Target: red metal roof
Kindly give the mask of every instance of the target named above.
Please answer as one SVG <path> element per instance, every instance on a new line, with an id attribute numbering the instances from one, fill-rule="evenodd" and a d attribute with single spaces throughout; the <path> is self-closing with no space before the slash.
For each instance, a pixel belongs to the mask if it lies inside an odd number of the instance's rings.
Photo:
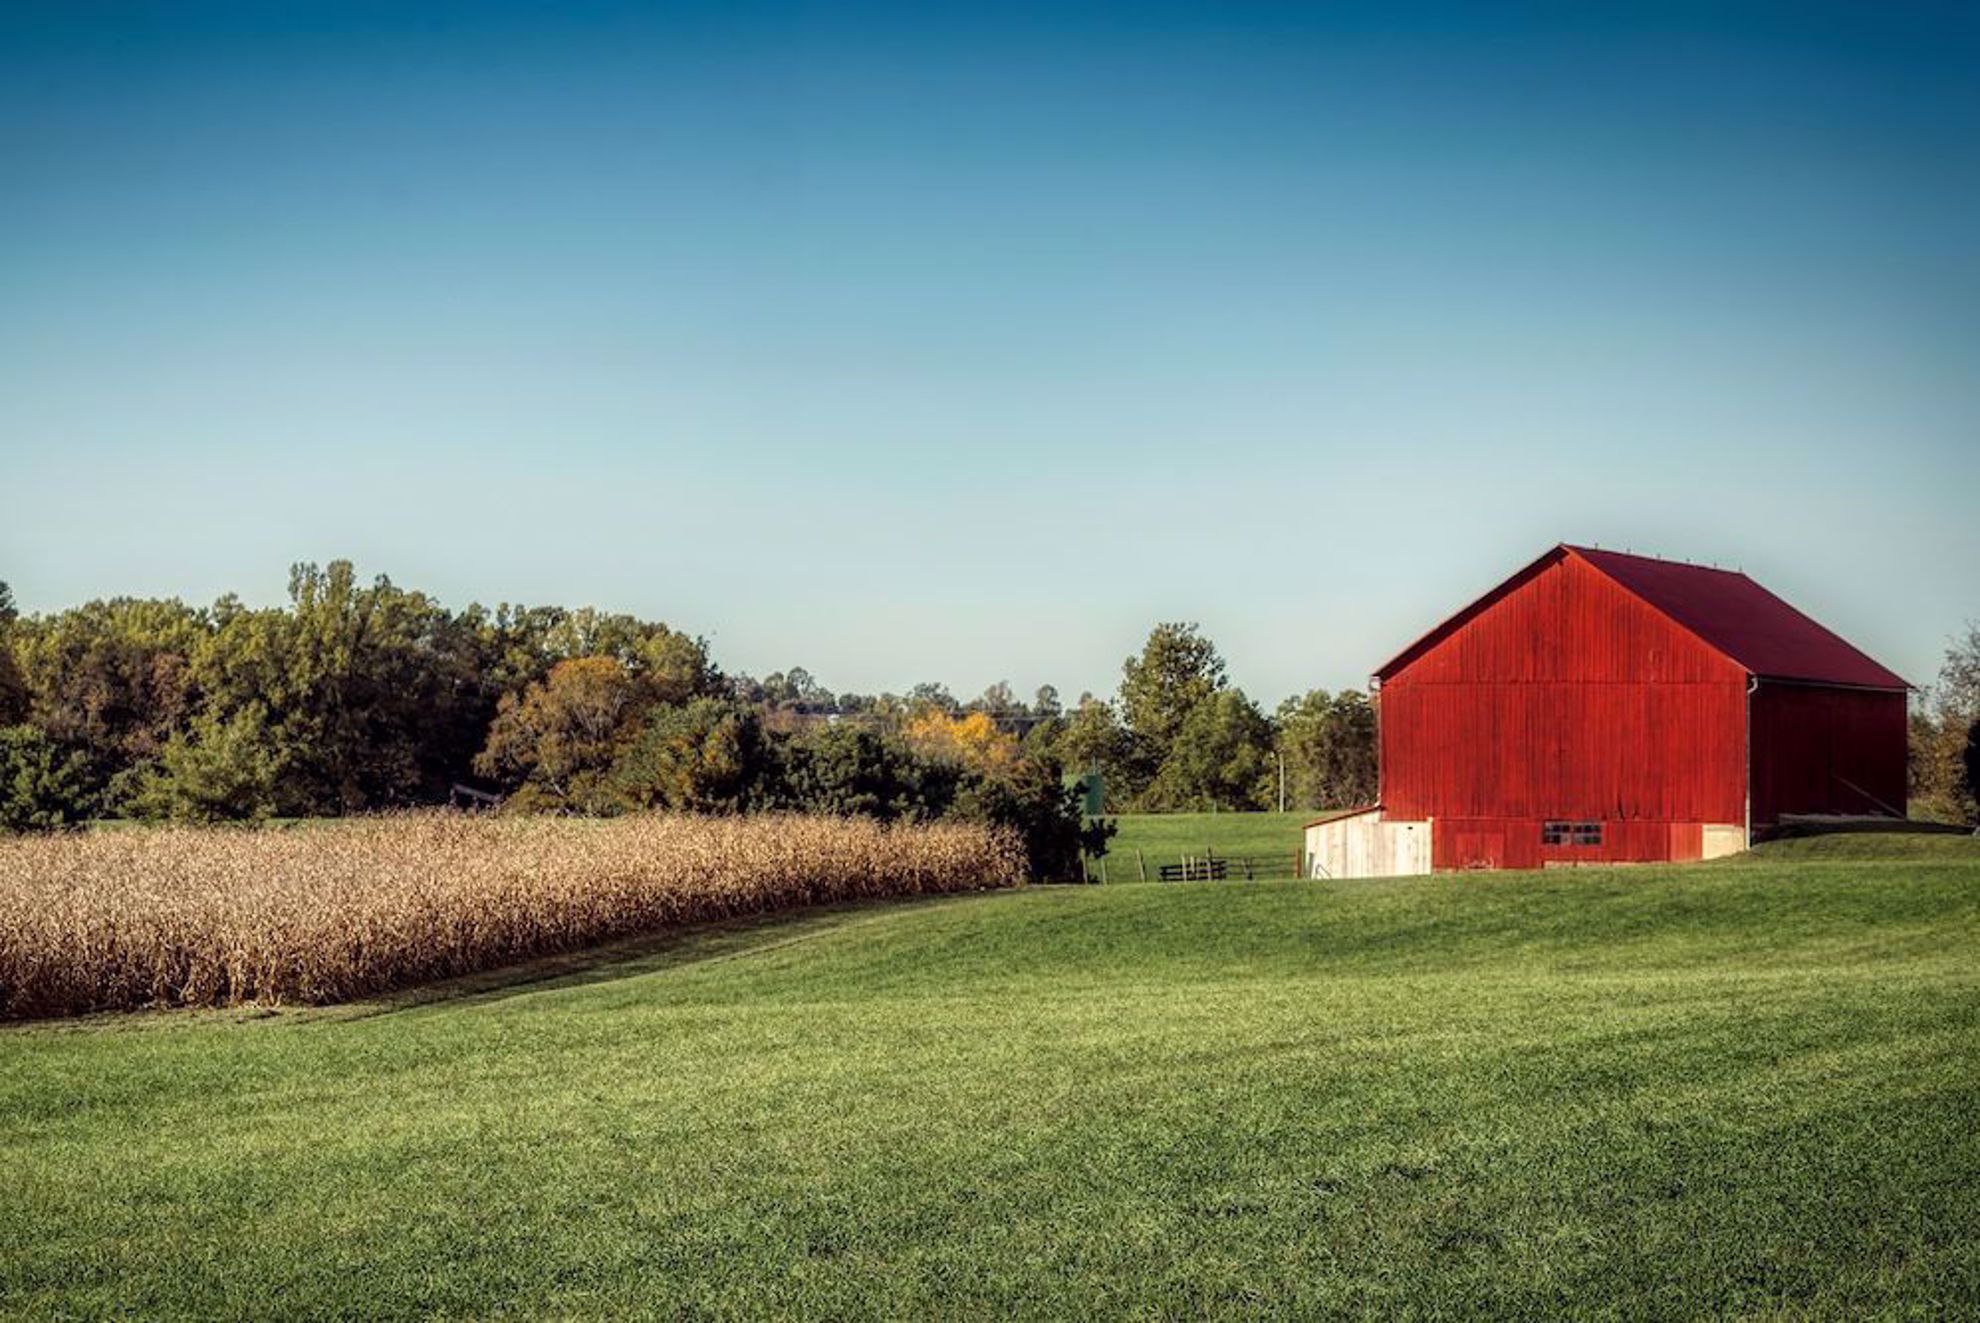
<path id="1" fill-rule="evenodd" d="M 1567 550 L 1585 560 L 1755 675 L 1871 688 L 1900 689 L 1909 687 L 1901 677 L 1742 573 L 1615 552 L 1569 546 Z"/>
<path id="2" fill-rule="evenodd" d="M 1552 549 L 1419 639 L 1376 672 L 1384 680 L 1542 568 L 1569 554 L 1582 559 L 1755 676 L 1878 689 L 1908 689 L 1908 682 L 1742 573 L 1647 557 L 1562 544 Z"/>

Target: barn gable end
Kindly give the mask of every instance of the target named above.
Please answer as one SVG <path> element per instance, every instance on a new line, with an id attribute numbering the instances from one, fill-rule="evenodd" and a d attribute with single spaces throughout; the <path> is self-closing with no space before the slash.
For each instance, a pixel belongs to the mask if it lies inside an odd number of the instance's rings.
<path id="1" fill-rule="evenodd" d="M 1382 808 L 1397 818 L 1475 819 L 1473 834 L 1507 838 L 1495 852 L 1484 839 L 1473 851 L 1540 863 L 1538 831 L 1516 831 L 1505 823 L 1553 820 L 1703 824 L 1741 822 L 1745 812 L 1744 670 L 1565 548 L 1555 550 L 1486 600 L 1482 608 L 1416 646 L 1379 678 Z M 1460 865 L 1457 826 L 1439 854 Z M 1667 857 L 1662 841 L 1641 847 Z"/>

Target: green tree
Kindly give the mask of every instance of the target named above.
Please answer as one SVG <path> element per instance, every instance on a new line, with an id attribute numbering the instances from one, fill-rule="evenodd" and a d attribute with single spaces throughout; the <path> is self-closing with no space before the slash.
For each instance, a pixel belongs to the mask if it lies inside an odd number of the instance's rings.
<path id="1" fill-rule="evenodd" d="M 1018 700 L 1010 684 L 1000 680 L 986 687 L 982 694 L 964 705 L 962 710 L 966 713 L 980 712 L 995 720 L 1001 720 L 1028 712 L 1024 704 Z"/>
<path id="2" fill-rule="evenodd" d="M 513 807 L 594 813 L 612 811 L 620 806 L 619 794 L 608 778 L 642 711 L 639 684 L 620 661 L 607 655 L 559 661 L 542 681 L 528 687 L 521 696 L 505 695 L 474 768 L 480 774 L 514 789 Z"/>
<path id="3" fill-rule="evenodd" d="M 1102 776 L 1110 799 L 1124 801 L 1130 793 L 1130 739 L 1119 721 L 1113 704 L 1086 693 L 1067 717 L 1049 753 L 1070 772 L 1081 775 L 1097 772 Z"/>
<path id="4" fill-rule="evenodd" d="M 951 805 L 962 776 L 961 767 L 919 758 L 899 737 L 841 724 L 814 727 L 788 738 L 783 745 L 778 805 L 800 811 L 895 820 L 939 817 Z"/>
<path id="5" fill-rule="evenodd" d="M 1033 719 L 1025 730 L 1020 740 L 1020 752 L 1028 758 L 1049 758 L 1058 762 L 1058 749 L 1067 727 L 1067 720 L 1061 713 Z"/>
<path id="6" fill-rule="evenodd" d="M 1023 841 L 1030 875 L 1033 881 L 1074 881 L 1081 877 L 1080 858 L 1082 851 L 1096 858 L 1103 854 L 1116 826 L 1109 821 L 1084 822 L 1079 788 L 1065 784 L 1061 768 L 1055 761 L 1027 759 L 994 776 L 966 776 L 958 789 L 951 813 L 958 819 L 987 822 L 1013 829 Z"/>
<path id="7" fill-rule="evenodd" d="M 450 613 L 424 594 L 399 589 L 384 575 L 360 586 L 348 560 L 322 567 L 299 565 L 291 572 L 288 653 L 283 659 L 288 701 L 280 715 L 285 754 L 308 785 L 312 799 L 344 812 L 433 798 L 460 769 L 459 759 L 468 752 L 454 736 L 458 711 L 463 703 L 481 720 L 486 712 L 475 704 L 475 654 Z"/>
<path id="8" fill-rule="evenodd" d="M 19 616 L 11 590 L 6 581 L 0 581 L 0 727 L 19 723 L 26 717 L 29 705 L 28 689 L 14 654 L 13 625 Z"/>
<path id="9" fill-rule="evenodd" d="M 47 617 L 16 620 L 8 629 L 28 698 L 28 719 L 66 752 L 82 755 L 81 769 L 94 791 L 104 791 L 116 779 L 156 757 L 167 739 L 190 719 L 200 697 L 191 661 L 212 630 L 211 616 L 177 601 L 121 598 L 94 602 Z"/>
<path id="10" fill-rule="evenodd" d="M 55 829 L 87 818 L 91 796 L 83 773 L 81 754 L 63 750 L 40 729 L 30 725 L 19 724 L 0 728 L 0 831 L 22 832 Z"/>
<path id="11" fill-rule="evenodd" d="M 246 706 L 225 717 L 206 712 L 195 718 L 188 730 L 170 736 L 157 762 L 141 774 L 130 800 L 130 811 L 141 817 L 195 822 L 258 821 L 275 814 L 281 798 L 285 758 L 269 731 L 267 712 L 259 703 Z"/>
<path id="12" fill-rule="evenodd" d="M 534 641 L 541 670 L 528 678 L 536 679 L 558 662 L 588 657 L 613 657 L 638 681 L 645 701 L 677 704 L 699 695 L 714 695 L 720 687 L 719 677 L 709 659 L 705 643 L 659 624 L 623 614 L 604 613 L 588 607 L 571 610 L 551 607 L 535 618 L 540 632 Z"/>
<path id="13" fill-rule="evenodd" d="M 1262 808 L 1270 804 L 1274 788 L 1273 733 L 1270 723 L 1241 690 L 1222 689 L 1207 696 L 1186 717 L 1171 742 L 1170 752 L 1139 801 L 1148 809 L 1159 811 Z"/>
<path id="14" fill-rule="evenodd" d="M 213 608 L 215 629 L 198 654 L 195 672 L 206 713 L 225 724 L 250 706 L 261 706 L 262 718 L 243 722 L 242 730 L 258 730 L 271 755 L 284 765 L 283 811 L 301 814 L 334 814 L 434 799 L 464 770 L 492 706 L 477 691 L 478 658 L 470 635 L 449 612 L 422 594 L 401 590 L 384 577 L 360 585 L 348 561 L 333 561 L 326 567 L 299 565 L 292 569 L 288 610 L 250 610 L 227 598 Z"/>
<path id="15" fill-rule="evenodd" d="M 1377 793 L 1376 722 L 1374 708 L 1363 693 L 1348 689 L 1335 696 L 1318 689 L 1282 702 L 1277 718 L 1279 754 L 1284 758 L 1289 806 L 1309 809 L 1338 808 L 1372 803 Z"/>
<path id="16" fill-rule="evenodd" d="M 1120 694 L 1121 713 L 1131 741 L 1127 761 L 1138 783 L 1151 777 L 1166 762 L 1186 719 L 1202 702 L 1225 687 L 1225 666 L 1214 645 L 1194 623 L 1163 622 L 1153 628 L 1140 654 L 1125 659 Z"/>
<path id="17" fill-rule="evenodd" d="M 840 698 L 821 683 L 805 668 L 795 666 L 786 672 L 773 672 L 759 682 L 744 675 L 728 687 L 733 696 L 774 710 L 797 714 L 824 715 L 838 710 Z"/>
<path id="18" fill-rule="evenodd" d="M 842 715 L 856 716 L 872 714 L 878 705 L 877 696 L 848 691 L 835 696 L 833 710 Z"/>
<path id="19" fill-rule="evenodd" d="M 1969 725 L 1966 740 L 1964 762 L 1967 797 L 1969 801 L 1980 801 L 1980 716 Z"/>
<path id="20" fill-rule="evenodd" d="M 684 705 L 654 707 L 635 740 L 617 757 L 611 777 L 614 794 L 630 808 L 662 808 L 699 812 L 737 812 L 756 806 L 765 796 L 773 758 L 759 713 L 747 705 L 711 698 L 696 698 Z"/>
<path id="21" fill-rule="evenodd" d="M 399 588 L 384 576 L 362 583 L 348 561 L 293 566 L 287 607 L 255 611 L 231 596 L 202 611 L 174 601 L 111 600 L 15 622 L 8 593 L 0 627 L 0 722 L 27 721 L 42 729 L 64 753 L 77 753 L 92 795 L 113 812 L 138 785 L 149 785 L 169 743 L 182 761 L 226 730 L 234 742 L 252 735 L 282 770 L 276 812 L 303 814 L 335 813 L 438 800 L 471 770 L 507 695 L 516 703 L 563 661 L 608 656 L 632 680 L 632 710 L 682 703 L 720 687 L 704 643 L 657 623 L 586 609 L 509 607 L 451 612 L 424 594 Z"/>
<path id="22" fill-rule="evenodd" d="M 953 715 L 961 711 L 961 706 L 947 687 L 940 682 L 924 682 L 916 683 L 905 696 L 903 716 L 908 718 L 933 710 Z"/>
<path id="23" fill-rule="evenodd" d="M 1980 720 L 1980 623 L 1969 623 L 1963 636 L 1949 645 L 1937 683 L 1917 699 L 1910 716 L 1910 790 L 1917 815 L 1962 823 L 1980 822 L 1980 795 L 1968 770 L 1967 751 L 1971 727 Z"/>
<path id="24" fill-rule="evenodd" d="M 29 693 L 14 656 L 11 644 L 4 630 L 0 630 L 0 726 L 20 723 L 29 712 Z"/>
<path id="25" fill-rule="evenodd" d="M 653 704 L 677 704 L 697 696 L 727 692 L 728 686 L 710 661 L 705 643 L 659 623 L 589 610 L 502 604 L 492 611 L 474 604 L 457 619 L 474 659 L 460 685 L 459 717 L 449 728 L 466 733 L 464 749 L 449 766 L 465 770 L 483 744 L 503 696 L 518 701 L 531 686 L 542 683 L 557 664 L 587 657 L 608 657 L 620 664 L 635 683 L 633 706 L 642 711 Z"/>
<path id="26" fill-rule="evenodd" d="M 567 613 L 558 608 L 502 604 L 491 610 L 476 603 L 463 610 L 458 620 L 474 640 L 481 680 L 487 691 L 495 696 L 519 693 L 531 684 L 542 680 L 557 661 L 569 659 L 553 652 L 550 640 Z"/>

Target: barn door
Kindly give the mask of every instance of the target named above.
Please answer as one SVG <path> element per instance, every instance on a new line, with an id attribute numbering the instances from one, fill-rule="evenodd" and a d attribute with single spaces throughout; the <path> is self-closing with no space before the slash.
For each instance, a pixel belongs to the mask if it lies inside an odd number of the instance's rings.
<path id="1" fill-rule="evenodd" d="M 1501 867 L 1504 856 L 1504 833 L 1497 831 L 1458 831 L 1456 835 L 1456 863 L 1460 869 L 1495 869 Z"/>

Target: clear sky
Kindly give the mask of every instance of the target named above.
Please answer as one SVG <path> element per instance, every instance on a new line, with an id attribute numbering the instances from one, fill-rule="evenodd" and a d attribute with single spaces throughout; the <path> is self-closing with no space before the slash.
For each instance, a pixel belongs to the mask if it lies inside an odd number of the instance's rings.
<path id="1" fill-rule="evenodd" d="M 1917 682 L 1931 679 L 1948 633 L 1980 611 L 1980 22 L 1959 10 L 1864 4 L 1228 7 L 999 5 L 937 20 L 923 6 L 75 4 L 0 9 L 0 573 L 30 610 L 120 593 L 280 601 L 290 562 L 343 557 L 449 600 L 585 603 L 657 617 L 710 638 L 724 667 L 760 673 L 800 663 L 837 689 L 1052 684 L 1105 691 L 1155 619 L 1199 619 L 1256 698 L 1355 683 L 1421 630 L 1557 540 L 1739 565 Z"/>

